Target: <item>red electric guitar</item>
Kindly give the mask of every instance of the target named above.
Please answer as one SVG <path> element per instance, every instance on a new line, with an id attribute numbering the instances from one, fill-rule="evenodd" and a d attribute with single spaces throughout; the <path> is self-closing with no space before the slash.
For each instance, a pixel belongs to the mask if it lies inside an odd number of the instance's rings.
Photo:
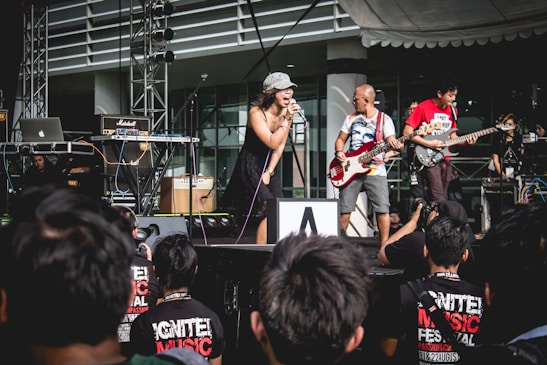
<path id="1" fill-rule="evenodd" d="M 335 158 L 330 162 L 328 176 L 335 188 L 342 188 L 351 182 L 357 174 L 367 174 L 370 170 L 368 163 L 376 156 L 391 149 L 391 145 L 387 143 L 376 145 L 376 142 L 372 141 L 361 146 L 358 150 L 351 152 L 346 152 L 346 160 L 342 162 Z M 433 130 L 441 128 L 441 122 L 436 122 L 421 126 L 410 134 L 401 137 L 396 140 L 403 143 L 418 135 L 425 135 L 430 134 Z"/>

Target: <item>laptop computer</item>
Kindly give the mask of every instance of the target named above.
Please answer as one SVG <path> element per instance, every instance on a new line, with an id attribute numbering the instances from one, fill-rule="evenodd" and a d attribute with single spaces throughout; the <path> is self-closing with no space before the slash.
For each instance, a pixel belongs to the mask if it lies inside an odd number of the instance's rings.
<path id="1" fill-rule="evenodd" d="M 22 136 L 22 142 L 55 142 L 64 141 L 64 136 L 60 119 L 59 117 L 42 117 L 38 118 L 20 118 L 20 125 Z"/>

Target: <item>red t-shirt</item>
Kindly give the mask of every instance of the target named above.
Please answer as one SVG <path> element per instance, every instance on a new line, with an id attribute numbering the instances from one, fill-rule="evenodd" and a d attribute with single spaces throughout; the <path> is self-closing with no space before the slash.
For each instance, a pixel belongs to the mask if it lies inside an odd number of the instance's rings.
<path id="1" fill-rule="evenodd" d="M 457 128 L 456 121 L 453 116 L 451 107 L 447 107 L 443 109 L 439 108 L 433 101 L 432 99 L 427 99 L 419 104 L 406 121 L 405 124 L 417 129 L 421 126 L 427 124 L 440 122 L 440 129 L 433 129 L 431 135 L 436 136 L 446 133 L 447 134 L 438 139 L 445 140 L 450 138 L 448 131 L 453 128 Z M 458 112 L 456 108 L 454 108 L 454 112 L 457 118 Z M 445 160 L 449 160 L 449 157 L 445 157 Z"/>

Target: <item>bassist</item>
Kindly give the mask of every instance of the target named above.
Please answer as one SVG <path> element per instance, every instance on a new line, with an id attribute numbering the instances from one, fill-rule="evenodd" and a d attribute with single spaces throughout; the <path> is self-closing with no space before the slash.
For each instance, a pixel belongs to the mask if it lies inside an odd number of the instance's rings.
<path id="1" fill-rule="evenodd" d="M 457 123 L 457 110 L 454 105 L 458 91 L 457 80 L 451 75 L 447 75 L 438 81 L 434 97 L 421 102 L 407 119 L 403 131 L 403 135 L 408 135 L 424 124 L 439 123 L 442 128 L 432 131 L 436 135 L 440 135 L 450 130 L 449 138 L 453 139 L 458 137 L 456 133 Z M 424 183 L 428 185 L 431 202 L 437 202 L 448 199 L 448 188 L 452 175 L 452 167 L 450 163 L 450 156 L 439 155 L 434 157 L 432 163 L 424 166 L 414 158 L 415 153 L 409 145 L 408 156 L 414 160 L 410 165 L 411 191 L 415 202 L 426 199 Z M 446 145 L 444 140 L 432 138 L 428 139 L 418 135 L 410 139 L 413 143 L 435 151 L 441 151 Z M 466 145 L 476 143 L 478 137 L 474 136 L 457 145 Z M 415 180 L 412 178 L 413 174 L 419 174 L 421 178 Z M 419 184 L 411 184 L 418 180 Z"/>
<path id="2" fill-rule="evenodd" d="M 394 123 L 390 117 L 377 109 L 374 105 L 376 93 L 373 87 L 368 84 L 363 84 L 355 89 L 353 97 L 353 104 L 355 112 L 347 116 L 344 121 L 335 143 L 335 156 L 338 161 L 342 162 L 347 159 L 343 149 L 349 138 L 349 152 L 355 151 L 367 143 L 377 144 L 387 142 L 393 150 L 400 150 L 404 145 L 396 139 Z M 390 204 L 386 169 L 384 162 L 384 152 L 369 161 L 370 168 L 366 174 L 359 174 L 346 185 L 339 189 L 340 209 L 340 221 L 341 227 L 345 232 L 349 225 L 351 213 L 355 209 L 358 196 L 361 191 L 365 191 L 376 215 L 380 243 L 383 244 L 388 239 L 390 222 L 389 213 Z"/>

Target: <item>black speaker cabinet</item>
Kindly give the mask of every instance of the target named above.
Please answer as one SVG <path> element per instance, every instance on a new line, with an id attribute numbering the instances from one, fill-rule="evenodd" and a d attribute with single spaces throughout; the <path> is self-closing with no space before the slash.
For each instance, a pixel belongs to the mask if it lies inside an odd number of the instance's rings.
<path id="1" fill-rule="evenodd" d="M 254 306 L 260 273 L 274 245 L 239 244 L 199 245 L 194 246 L 198 254 L 199 266 L 196 280 L 191 291 L 193 296 L 204 303 L 218 314 L 223 325 L 226 342 L 226 347 L 223 357 L 223 365 L 249 364 L 258 365 L 268 365 L 260 347 L 254 338 L 251 330 L 249 321 L 250 313 Z"/>

